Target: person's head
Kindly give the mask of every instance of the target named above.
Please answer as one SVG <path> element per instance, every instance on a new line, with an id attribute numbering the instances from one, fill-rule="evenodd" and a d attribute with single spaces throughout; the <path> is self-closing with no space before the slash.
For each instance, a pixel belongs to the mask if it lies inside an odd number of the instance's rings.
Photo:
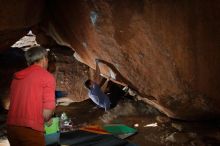
<path id="1" fill-rule="evenodd" d="M 84 86 L 88 89 L 91 89 L 92 83 L 93 82 L 89 79 L 84 82 Z"/>
<path id="2" fill-rule="evenodd" d="M 47 69 L 48 65 L 48 58 L 47 60 L 48 53 L 46 49 L 40 46 L 35 46 L 37 47 L 33 47 L 26 51 L 25 53 L 25 57 L 27 61 L 28 65 L 37 64 L 38 64 L 44 68 Z"/>

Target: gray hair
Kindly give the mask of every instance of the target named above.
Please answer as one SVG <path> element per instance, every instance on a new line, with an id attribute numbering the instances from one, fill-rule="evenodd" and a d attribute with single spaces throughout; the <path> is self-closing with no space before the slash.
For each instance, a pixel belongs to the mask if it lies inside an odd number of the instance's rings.
<path id="1" fill-rule="evenodd" d="M 46 49 L 40 46 L 35 46 L 37 47 L 33 47 L 29 49 L 25 52 L 25 57 L 28 64 L 29 65 L 31 65 L 39 61 L 45 57 L 47 57 L 48 53 Z"/>

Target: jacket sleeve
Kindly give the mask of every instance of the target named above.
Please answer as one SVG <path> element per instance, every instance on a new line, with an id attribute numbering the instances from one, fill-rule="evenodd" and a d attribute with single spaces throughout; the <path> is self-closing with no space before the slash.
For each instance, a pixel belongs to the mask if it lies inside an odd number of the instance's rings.
<path id="1" fill-rule="evenodd" d="M 46 80 L 44 83 L 43 96 L 43 108 L 46 109 L 51 109 L 51 110 L 55 109 L 55 87 L 56 85 L 54 77 L 51 74 Z"/>

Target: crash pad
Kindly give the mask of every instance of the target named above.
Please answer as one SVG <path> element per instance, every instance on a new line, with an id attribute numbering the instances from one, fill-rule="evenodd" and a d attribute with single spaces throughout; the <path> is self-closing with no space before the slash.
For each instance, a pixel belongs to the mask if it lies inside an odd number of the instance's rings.
<path id="1" fill-rule="evenodd" d="M 134 145 L 125 140 L 118 138 L 113 135 L 109 134 L 99 134 L 86 131 L 78 130 L 69 132 L 61 133 L 60 138 L 60 143 L 61 145 L 78 146 L 136 146 L 138 145 Z"/>
<path id="2" fill-rule="evenodd" d="M 45 136 L 45 140 L 46 146 L 57 144 L 61 143 L 60 142 L 60 132 L 55 132 L 57 133 L 47 134 Z"/>
<path id="3" fill-rule="evenodd" d="M 58 144 L 60 140 L 59 123 L 59 119 L 58 117 L 54 117 L 53 119 L 52 117 L 52 125 L 49 126 L 45 124 L 45 139 L 46 145 L 57 144 Z"/>
<path id="4" fill-rule="evenodd" d="M 86 131 L 99 134 L 111 134 L 98 125 L 88 125 L 83 127 L 82 127 L 78 130 Z"/>
<path id="5" fill-rule="evenodd" d="M 108 132 L 114 135 L 114 136 L 118 137 L 122 139 L 124 139 L 130 136 L 135 134 L 136 132 L 137 134 L 137 130 L 133 128 L 126 126 L 128 125 L 120 124 L 107 124 L 106 126 L 105 124 L 103 128 Z"/>
<path id="6" fill-rule="evenodd" d="M 45 131 L 46 134 L 50 134 L 55 133 L 59 131 L 59 118 L 58 117 L 54 117 L 53 119 L 52 117 L 52 125 L 48 126 L 47 124 L 44 125 Z"/>

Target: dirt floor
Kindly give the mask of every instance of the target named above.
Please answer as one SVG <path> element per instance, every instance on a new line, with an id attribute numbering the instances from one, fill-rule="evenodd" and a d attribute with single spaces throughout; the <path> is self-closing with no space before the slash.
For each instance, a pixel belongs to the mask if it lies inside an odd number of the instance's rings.
<path id="1" fill-rule="evenodd" d="M 186 122 L 174 120 L 169 119 L 164 115 L 159 112 L 155 109 L 145 104 L 140 101 L 128 100 L 124 100 L 119 103 L 115 108 L 109 111 L 105 112 L 101 109 L 99 109 L 89 100 L 79 103 L 74 103 L 67 107 L 57 107 L 57 114 L 60 115 L 64 110 L 67 114 L 69 118 L 70 116 L 74 124 L 79 127 L 85 125 L 98 125 L 102 126 L 107 123 L 121 124 L 125 124 L 138 130 L 138 133 L 126 139 L 127 140 L 140 146 L 215 146 L 220 145 L 220 137 L 219 122 Z"/>
<path id="2" fill-rule="evenodd" d="M 127 138 L 127 140 L 140 146 L 216 146 L 220 145 L 220 123 L 215 121 L 216 122 L 205 122 L 201 123 L 195 122 L 187 122 L 172 120 L 168 118 L 159 112 L 155 109 L 145 104 L 140 101 L 130 100 L 126 99 L 121 101 L 115 108 L 110 110 L 106 112 L 102 109 L 97 108 L 90 100 L 86 100 L 82 102 L 77 103 L 73 103 L 68 106 L 58 106 L 56 111 L 56 115 L 60 116 L 64 111 L 72 121 L 74 129 L 77 129 L 86 125 L 97 125 L 102 126 L 108 123 L 120 124 L 124 124 L 131 127 L 135 128 L 139 131 L 134 135 Z M 1 131 L 0 146 L 8 146 L 6 137 L 5 124 L 4 122 L 6 117 L 4 112 L 0 117 L 1 127 L 0 125 Z"/>

